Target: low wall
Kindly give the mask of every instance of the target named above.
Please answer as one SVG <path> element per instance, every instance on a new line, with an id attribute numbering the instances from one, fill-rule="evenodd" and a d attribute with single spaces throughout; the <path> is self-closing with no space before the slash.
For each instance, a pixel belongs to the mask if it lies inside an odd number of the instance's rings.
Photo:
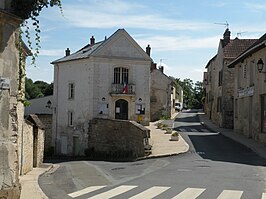
<path id="1" fill-rule="evenodd" d="M 120 120 L 102 119 L 93 119 L 90 123 L 89 127 L 88 136 L 88 148 L 86 152 L 85 152 L 87 156 L 96 158 L 127 159 L 132 159 L 139 157 L 143 157 L 145 153 L 144 145 L 148 143 L 149 134 L 150 130 L 135 122 L 129 121 Z"/>

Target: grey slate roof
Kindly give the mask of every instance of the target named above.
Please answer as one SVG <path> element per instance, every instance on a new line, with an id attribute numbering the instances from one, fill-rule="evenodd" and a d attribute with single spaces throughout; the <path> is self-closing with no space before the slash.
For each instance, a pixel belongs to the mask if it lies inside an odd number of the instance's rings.
<path id="1" fill-rule="evenodd" d="M 90 44 L 87 45 L 81 49 L 74 53 L 54 61 L 51 63 L 53 64 L 61 62 L 69 61 L 79 59 L 88 58 L 97 48 L 103 44 L 106 40 L 104 41 L 98 42 L 91 46 Z"/>

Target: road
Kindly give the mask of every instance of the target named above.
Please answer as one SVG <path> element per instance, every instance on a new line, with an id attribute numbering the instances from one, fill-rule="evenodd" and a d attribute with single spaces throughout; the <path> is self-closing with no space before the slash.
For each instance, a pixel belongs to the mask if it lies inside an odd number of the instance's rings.
<path id="1" fill-rule="evenodd" d="M 187 111 L 179 114 L 175 120 L 164 121 L 180 132 L 181 136 L 185 139 L 190 146 L 190 150 L 186 153 L 181 155 L 156 159 L 151 159 L 134 162 L 129 162 L 125 163 L 121 162 L 87 161 L 64 162 L 60 163 L 61 167 L 52 173 L 42 176 L 39 180 L 40 186 L 50 198 L 92 198 L 96 199 L 115 198 L 120 199 L 131 198 L 182 199 L 194 199 L 192 198 L 204 199 L 266 199 L 266 168 L 265 170 L 266 161 L 244 146 L 233 141 L 216 132 L 209 129 L 200 123 L 196 111 Z"/>

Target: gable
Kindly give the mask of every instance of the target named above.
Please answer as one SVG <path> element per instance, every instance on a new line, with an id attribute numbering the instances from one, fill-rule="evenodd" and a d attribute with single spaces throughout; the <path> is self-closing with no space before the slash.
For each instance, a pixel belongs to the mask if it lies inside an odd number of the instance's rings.
<path id="1" fill-rule="evenodd" d="M 136 42 L 125 30 L 121 29 L 120 29 L 115 33 L 101 46 L 93 53 L 93 56 L 98 57 L 118 58 L 133 59 L 143 60 L 147 60 L 151 61 L 151 59 L 146 53 Z"/>

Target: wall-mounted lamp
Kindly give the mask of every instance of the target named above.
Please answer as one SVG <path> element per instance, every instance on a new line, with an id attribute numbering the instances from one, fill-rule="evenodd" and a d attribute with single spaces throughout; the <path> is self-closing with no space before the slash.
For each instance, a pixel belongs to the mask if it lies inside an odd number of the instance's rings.
<path id="1" fill-rule="evenodd" d="M 142 102 L 142 98 L 137 99 L 140 101 L 138 102 Z"/>
<path id="2" fill-rule="evenodd" d="M 260 74 L 261 73 L 266 73 L 266 72 L 262 71 L 264 66 L 264 63 L 262 59 L 260 58 L 257 63 L 257 68 Z"/>
<path id="3" fill-rule="evenodd" d="M 46 105 L 46 108 L 50 108 L 49 109 L 53 107 L 51 106 L 52 104 L 50 100 L 49 100 Z"/>
<path id="4" fill-rule="evenodd" d="M 102 101 L 105 101 L 105 97 L 102 97 Z"/>

